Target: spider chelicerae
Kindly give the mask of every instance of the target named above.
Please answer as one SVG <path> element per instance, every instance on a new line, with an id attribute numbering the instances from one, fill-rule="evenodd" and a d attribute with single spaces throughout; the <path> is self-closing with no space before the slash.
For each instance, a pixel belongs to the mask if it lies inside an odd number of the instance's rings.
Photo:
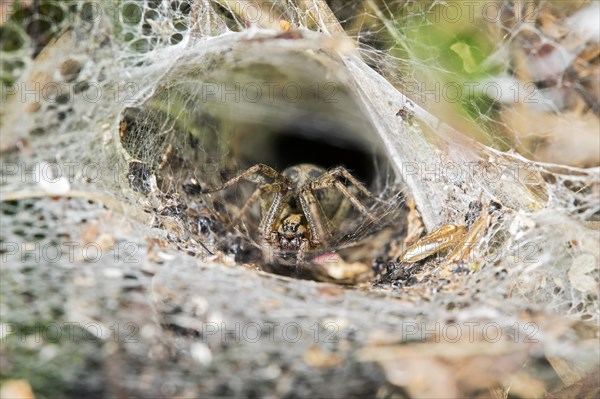
<path id="1" fill-rule="evenodd" d="M 334 230 L 348 217 L 351 205 L 372 222 L 376 223 L 377 219 L 361 202 L 357 197 L 358 193 L 374 202 L 380 202 L 345 168 L 340 166 L 327 170 L 312 164 L 301 164 L 289 167 L 280 173 L 271 167 L 264 164 L 257 164 L 216 188 L 204 190 L 202 194 L 217 192 L 236 184 L 244 179 L 248 180 L 258 177 L 259 185 L 236 216 L 232 219 L 228 227 L 235 226 L 257 201 L 260 201 L 261 215 L 259 230 L 262 239 L 273 246 L 284 258 L 294 253 L 298 262 L 303 261 L 307 251 L 328 246 Z M 267 182 L 266 178 L 270 178 L 272 182 Z"/>

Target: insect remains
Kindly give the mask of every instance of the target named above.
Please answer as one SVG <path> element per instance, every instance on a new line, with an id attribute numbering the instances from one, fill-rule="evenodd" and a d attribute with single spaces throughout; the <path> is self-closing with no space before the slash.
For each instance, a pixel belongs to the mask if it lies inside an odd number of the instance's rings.
<path id="1" fill-rule="evenodd" d="M 448 224 L 441 227 L 428 234 L 420 239 L 414 244 L 408 247 L 400 257 L 400 261 L 408 263 L 415 263 L 448 248 L 452 248 L 451 252 L 447 255 L 447 260 L 452 263 L 457 263 L 465 259 L 469 254 L 477 239 L 491 223 L 493 213 L 501 209 L 501 205 L 492 201 L 487 207 L 479 212 L 479 215 L 470 227 L 460 225 Z"/>
<path id="2" fill-rule="evenodd" d="M 374 224 L 378 220 L 357 197 L 358 194 L 374 203 L 379 201 L 346 169 L 340 166 L 328 170 L 312 164 L 301 164 L 289 167 L 280 173 L 271 167 L 264 164 L 257 164 L 216 188 L 204 190 L 202 194 L 218 192 L 245 180 L 258 182 L 258 186 L 235 217 L 230 222 L 228 228 L 238 224 L 258 200 L 260 204 L 261 218 L 259 232 L 262 240 L 273 247 L 278 260 L 295 263 L 302 262 L 309 250 L 328 248 L 335 233 L 342 223 L 348 218 L 353 207 Z"/>

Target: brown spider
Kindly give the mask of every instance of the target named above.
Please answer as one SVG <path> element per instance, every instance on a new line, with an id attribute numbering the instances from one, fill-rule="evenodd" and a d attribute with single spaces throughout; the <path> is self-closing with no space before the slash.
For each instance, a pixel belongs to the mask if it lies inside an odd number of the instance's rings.
<path id="1" fill-rule="evenodd" d="M 328 171 L 312 164 L 301 164 L 289 167 L 280 173 L 265 164 L 256 164 L 237 176 L 229 180 L 217 188 L 204 190 L 203 193 L 217 192 L 253 176 L 259 176 L 259 185 L 236 216 L 231 221 L 228 227 L 235 226 L 259 199 L 262 217 L 259 227 L 261 238 L 273 246 L 285 259 L 290 254 L 296 254 L 296 261 L 301 262 L 308 250 L 326 246 L 332 235 L 330 227 L 336 227 L 347 217 L 351 204 L 372 222 L 378 221 L 357 198 L 345 184 L 344 180 L 354 187 L 353 191 L 357 191 L 372 200 L 379 201 L 346 169 L 340 166 Z M 272 183 L 267 183 L 263 177 L 272 178 Z"/>

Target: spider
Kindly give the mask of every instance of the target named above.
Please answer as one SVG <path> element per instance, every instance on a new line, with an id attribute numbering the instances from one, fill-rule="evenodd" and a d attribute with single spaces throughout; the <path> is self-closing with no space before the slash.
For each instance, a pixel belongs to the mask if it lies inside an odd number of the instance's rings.
<path id="1" fill-rule="evenodd" d="M 312 164 L 299 164 L 286 168 L 281 174 L 271 167 L 264 164 L 257 164 L 216 188 L 204 190 L 202 194 L 217 192 L 236 184 L 243 179 L 251 180 L 252 177 L 259 177 L 259 185 L 236 216 L 230 222 L 228 228 L 238 224 L 241 218 L 260 200 L 261 218 L 259 229 L 262 239 L 280 252 L 284 259 L 291 254 L 295 254 L 297 262 L 302 262 L 307 251 L 327 246 L 332 236 L 330 227 L 338 226 L 348 215 L 351 204 L 374 224 L 378 221 L 359 200 L 352 191 L 357 191 L 373 201 L 379 201 L 345 168 L 340 166 L 327 170 Z M 269 178 L 273 181 L 267 184 L 265 177 Z M 345 182 L 349 183 L 354 189 L 346 186 Z"/>

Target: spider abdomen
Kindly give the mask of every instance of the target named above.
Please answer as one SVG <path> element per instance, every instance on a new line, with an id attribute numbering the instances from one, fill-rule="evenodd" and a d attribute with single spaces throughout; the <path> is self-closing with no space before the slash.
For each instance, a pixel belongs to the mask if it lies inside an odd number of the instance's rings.
<path id="1" fill-rule="evenodd" d="M 311 164 L 299 164 L 297 165 L 291 166 L 285 169 L 282 173 L 285 177 L 289 179 L 294 196 L 297 196 L 302 188 L 308 183 L 324 174 L 326 171 L 325 169 L 315 165 Z"/>

